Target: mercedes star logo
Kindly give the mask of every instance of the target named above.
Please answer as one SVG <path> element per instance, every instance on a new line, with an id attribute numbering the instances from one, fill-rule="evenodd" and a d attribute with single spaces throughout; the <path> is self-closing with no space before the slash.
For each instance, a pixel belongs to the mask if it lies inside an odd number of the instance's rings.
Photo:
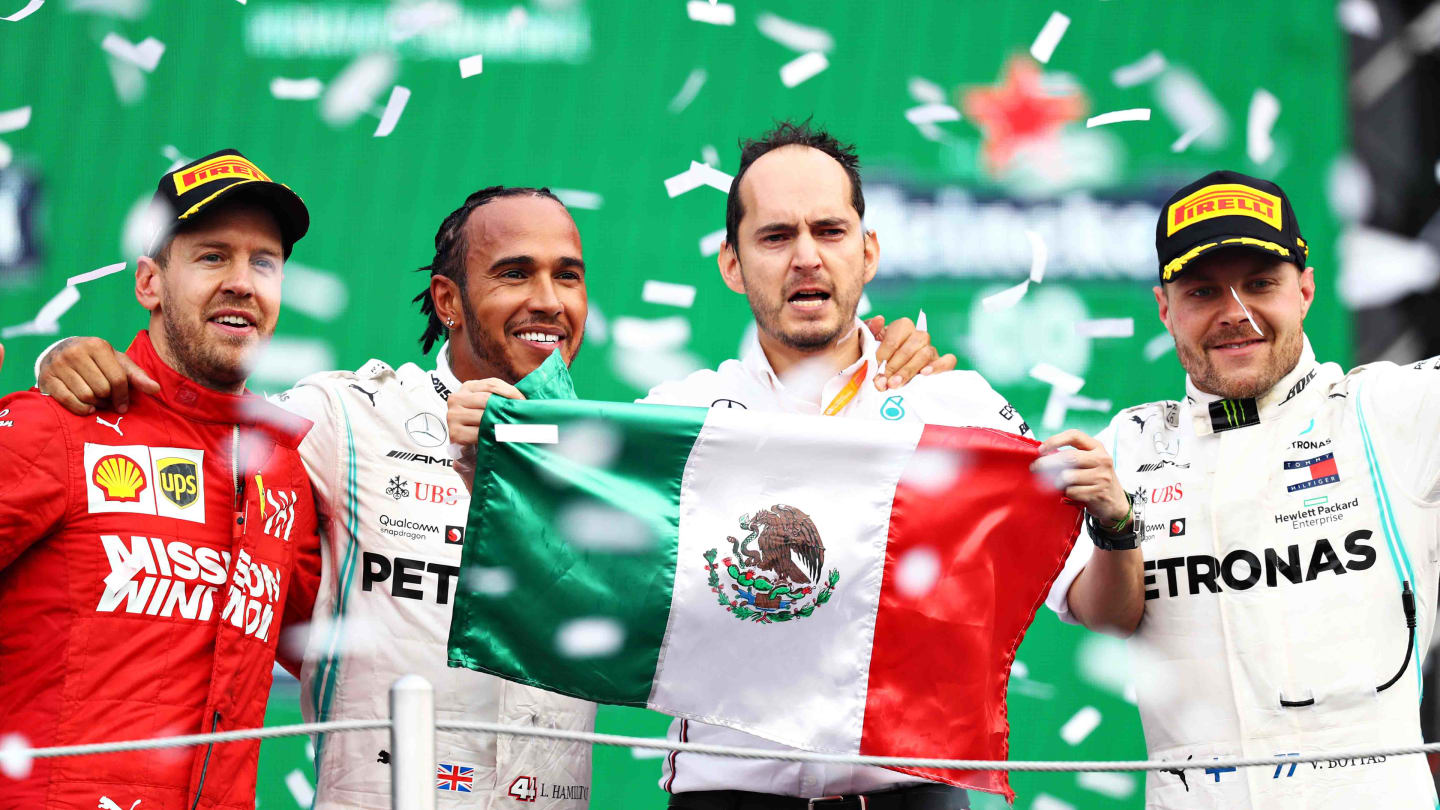
<path id="1" fill-rule="evenodd" d="M 413 416 L 405 422 L 405 427 L 410 437 L 414 442 L 422 447 L 437 447 L 447 442 L 448 436 L 444 421 L 432 413 L 422 412 Z"/>

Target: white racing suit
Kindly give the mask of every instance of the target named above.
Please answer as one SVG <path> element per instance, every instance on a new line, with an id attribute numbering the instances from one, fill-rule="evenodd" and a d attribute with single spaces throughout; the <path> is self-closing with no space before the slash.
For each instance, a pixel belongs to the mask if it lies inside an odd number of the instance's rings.
<path id="1" fill-rule="evenodd" d="M 1142 495 L 1145 613 L 1129 648 L 1147 748 L 1152 758 L 1195 762 L 1193 770 L 1148 773 L 1146 806 L 1155 810 L 1433 808 L 1438 804 L 1425 756 L 1336 758 L 1314 764 L 1222 770 L 1204 765 L 1214 757 L 1293 756 L 1419 743 L 1420 662 L 1429 646 L 1436 611 L 1437 538 L 1440 534 L 1440 358 L 1406 366 L 1375 362 L 1345 374 L 1336 364 L 1317 364 L 1307 339 L 1299 365 L 1259 400 L 1219 401 L 1189 385 L 1186 401 L 1150 403 L 1120 412 L 1103 436 L 1125 490 Z M 1407 663 L 1409 637 L 1401 590 L 1407 581 L 1415 596 L 1417 628 Z M 1061 577 L 1074 578 L 1094 548 L 1081 542 Z M 1061 617 L 1074 621 L 1062 599 L 1069 586 L 1051 592 Z"/>
<path id="2" fill-rule="evenodd" d="M 446 397 L 460 385 L 448 367 L 448 344 L 439 351 L 438 367 L 430 373 L 411 363 L 394 369 L 375 359 L 356 372 L 327 372 L 308 377 L 274 401 L 315 422 L 300 448 L 324 516 L 323 574 L 302 672 L 302 705 L 307 720 L 388 719 L 389 685 L 402 674 L 419 673 L 435 686 L 436 721 L 473 720 L 587 731 L 593 728 L 595 705 L 448 665 L 446 645 L 463 544 L 477 539 L 464 537 L 469 498 L 447 455 Z M 590 748 L 588 744 L 484 734 L 438 731 L 435 788 L 440 807 L 586 809 L 590 790 Z M 318 781 L 316 808 L 390 808 L 389 732 L 381 730 L 319 735 L 315 741 Z"/>

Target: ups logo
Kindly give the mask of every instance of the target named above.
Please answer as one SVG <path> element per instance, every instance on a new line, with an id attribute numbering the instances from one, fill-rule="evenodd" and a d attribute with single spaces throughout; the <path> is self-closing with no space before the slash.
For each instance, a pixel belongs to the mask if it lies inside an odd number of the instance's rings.
<path id="1" fill-rule="evenodd" d="M 199 478 L 196 464 L 188 459 L 178 458 L 160 459 L 157 463 L 159 489 L 167 499 L 180 508 L 188 507 L 196 502 L 199 495 Z"/>

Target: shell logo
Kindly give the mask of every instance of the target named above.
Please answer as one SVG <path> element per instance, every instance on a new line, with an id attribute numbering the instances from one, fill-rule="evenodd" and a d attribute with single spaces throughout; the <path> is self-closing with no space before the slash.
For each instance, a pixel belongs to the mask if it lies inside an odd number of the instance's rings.
<path id="1" fill-rule="evenodd" d="M 139 466 L 129 457 L 122 455 L 109 455 L 99 460 L 95 465 L 92 480 L 104 493 L 106 501 L 133 502 L 139 501 L 139 495 L 147 486 L 145 475 Z"/>

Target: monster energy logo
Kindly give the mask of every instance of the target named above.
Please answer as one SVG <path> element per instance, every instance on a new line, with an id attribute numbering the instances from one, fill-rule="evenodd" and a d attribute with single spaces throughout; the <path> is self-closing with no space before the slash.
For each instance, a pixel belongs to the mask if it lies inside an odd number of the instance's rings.
<path id="1" fill-rule="evenodd" d="M 1229 430 L 1259 423 L 1258 410 L 1254 398 L 1220 400 L 1209 405 L 1212 428 L 1214 432 Z"/>

